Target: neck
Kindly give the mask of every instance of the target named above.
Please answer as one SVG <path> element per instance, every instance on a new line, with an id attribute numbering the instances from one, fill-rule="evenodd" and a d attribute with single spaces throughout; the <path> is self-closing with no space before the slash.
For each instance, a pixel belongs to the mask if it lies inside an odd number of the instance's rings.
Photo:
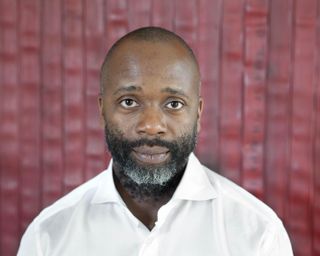
<path id="1" fill-rule="evenodd" d="M 132 181 L 129 177 L 125 176 L 119 167 L 114 163 L 113 170 L 113 174 L 115 185 L 120 195 L 130 211 L 136 217 L 150 230 L 153 228 L 155 223 L 157 219 L 157 213 L 160 207 L 168 202 L 172 197 L 182 177 L 184 170 L 180 172 L 169 181 L 163 185 L 151 184 L 138 184 Z"/>

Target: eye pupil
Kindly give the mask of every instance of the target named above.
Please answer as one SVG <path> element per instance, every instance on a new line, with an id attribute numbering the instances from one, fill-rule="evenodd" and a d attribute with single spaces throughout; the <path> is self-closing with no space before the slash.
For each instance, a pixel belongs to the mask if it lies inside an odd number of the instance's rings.
<path id="1" fill-rule="evenodd" d="M 172 103 L 171 101 L 171 105 L 173 108 L 177 108 L 179 106 L 179 102 L 175 101 L 173 101 Z"/>
<path id="2" fill-rule="evenodd" d="M 133 100 L 131 99 L 127 99 L 126 98 L 125 103 L 127 106 L 131 106 L 133 104 Z"/>

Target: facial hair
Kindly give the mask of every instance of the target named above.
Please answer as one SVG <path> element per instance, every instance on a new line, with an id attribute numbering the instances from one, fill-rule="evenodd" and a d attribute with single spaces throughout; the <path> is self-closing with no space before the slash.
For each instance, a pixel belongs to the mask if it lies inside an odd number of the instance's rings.
<path id="1" fill-rule="evenodd" d="M 117 177 L 120 181 L 120 183 L 137 196 L 138 194 L 142 197 L 158 197 L 170 188 L 175 188 L 180 180 L 187 164 L 189 155 L 195 148 L 197 137 L 197 129 L 196 124 L 189 133 L 186 133 L 172 141 L 167 141 L 159 138 L 149 139 L 143 138 L 135 140 L 127 140 L 121 132 L 106 125 L 105 128 L 105 137 L 108 148 L 113 158 L 114 164 L 117 168 Z M 132 154 L 134 148 L 142 146 L 158 146 L 167 148 L 170 154 L 169 158 L 165 163 L 157 165 L 144 165 L 135 160 Z"/>

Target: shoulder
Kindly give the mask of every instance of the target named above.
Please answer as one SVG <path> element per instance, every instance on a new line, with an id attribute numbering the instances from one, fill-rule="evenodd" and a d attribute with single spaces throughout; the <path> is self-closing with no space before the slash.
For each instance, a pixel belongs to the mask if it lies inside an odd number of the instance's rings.
<path id="1" fill-rule="evenodd" d="M 61 212 L 69 211 L 77 207 L 78 205 L 89 204 L 92 199 L 102 180 L 106 175 L 106 171 L 103 172 L 79 186 L 55 202 L 51 205 L 42 210 L 40 214 L 35 218 L 31 224 L 36 229 L 40 224 L 49 220 L 55 216 L 58 216 Z"/>
<path id="2" fill-rule="evenodd" d="M 246 244 L 255 247 L 254 251 L 259 251 L 259 255 L 292 255 L 292 250 L 288 236 L 281 220 L 273 210 L 263 202 L 236 184 L 224 177 L 203 166 L 203 168 L 209 178 L 210 182 L 217 192 L 216 205 L 219 210 L 225 231 L 233 245 L 235 256 L 245 243 Z"/>
<path id="3" fill-rule="evenodd" d="M 44 245 L 48 244 L 48 240 L 50 236 L 56 234 L 56 236 L 60 236 L 60 232 L 72 222 L 73 216 L 87 210 L 100 184 L 108 172 L 106 170 L 95 177 L 76 188 L 43 210 L 32 222 L 28 227 L 21 240 L 18 252 L 18 255 L 42 255 Z"/>
<path id="4" fill-rule="evenodd" d="M 279 219 L 276 214 L 272 209 L 259 199 L 244 189 L 240 186 L 230 180 L 211 170 L 204 166 L 202 166 L 208 177 L 211 183 L 216 190 L 221 201 L 225 208 L 231 208 L 235 207 L 239 210 L 252 213 L 258 216 L 262 219 L 273 221 L 278 221 Z"/>

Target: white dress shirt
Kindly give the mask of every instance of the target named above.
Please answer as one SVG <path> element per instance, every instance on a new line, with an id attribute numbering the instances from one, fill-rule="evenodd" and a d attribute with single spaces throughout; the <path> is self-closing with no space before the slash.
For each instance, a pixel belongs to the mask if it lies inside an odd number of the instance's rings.
<path id="1" fill-rule="evenodd" d="M 89 181 L 74 190 L 43 211 L 29 226 L 22 239 L 18 254 L 20 256 L 158 256 L 289 256 L 293 255 L 289 239 L 281 221 L 270 208 L 250 194 L 232 182 L 201 165 L 197 158 L 191 153 L 187 167 L 180 183 L 170 201 L 159 209 L 155 227 L 150 231 L 130 212 L 116 190 L 112 175 L 112 160 L 108 169 Z"/>

